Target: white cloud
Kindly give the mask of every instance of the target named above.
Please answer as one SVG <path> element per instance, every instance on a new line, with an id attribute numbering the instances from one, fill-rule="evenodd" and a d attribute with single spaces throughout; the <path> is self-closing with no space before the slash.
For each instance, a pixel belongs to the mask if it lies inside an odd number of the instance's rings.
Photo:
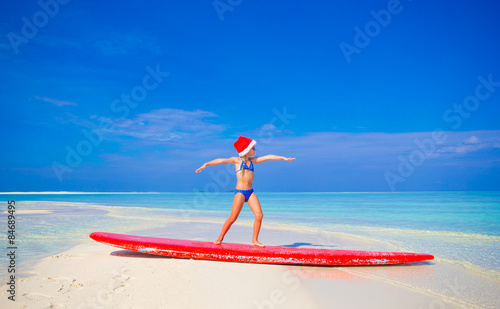
<path id="1" fill-rule="evenodd" d="M 432 139 L 433 132 L 387 133 L 378 133 L 314 132 L 299 136 L 286 136 L 274 139 L 266 146 L 266 150 L 273 153 L 316 161 L 321 165 L 358 164 L 362 166 L 388 166 L 392 165 L 397 166 L 400 156 L 408 158 L 413 151 L 424 153 L 427 164 L 433 162 L 437 164 L 465 164 L 472 161 L 479 162 L 487 159 L 479 152 L 493 150 L 500 140 L 500 130 L 493 131 L 477 131 L 461 132 L 447 131 L 443 132 L 445 139 L 437 142 Z M 475 144 L 464 144 L 463 141 L 469 139 Z M 464 155 L 474 155 L 464 161 Z M 469 138 L 474 135 L 474 139 Z"/>
<path id="2" fill-rule="evenodd" d="M 272 125 L 274 124 L 269 123 L 267 124 L 265 124 L 260 127 L 261 131 L 262 130 L 272 131 L 276 129 L 276 126 Z"/>
<path id="3" fill-rule="evenodd" d="M 60 107 L 63 106 L 77 106 L 78 104 L 74 102 L 70 101 L 61 100 L 52 98 L 35 96 L 35 98 L 41 100 L 55 105 Z"/>
<path id="4" fill-rule="evenodd" d="M 148 113 L 139 114 L 131 119 L 109 119 L 113 125 L 108 129 L 103 131 L 107 134 L 112 134 L 113 136 L 131 138 L 138 140 L 151 145 L 160 144 L 171 141 L 177 141 L 182 140 L 188 142 L 219 133 L 225 130 L 225 126 L 210 122 L 209 119 L 218 116 L 210 112 L 199 110 L 189 111 L 178 109 L 172 109 L 167 108 L 149 111 Z"/>
<path id="5" fill-rule="evenodd" d="M 463 141 L 464 144 L 477 144 L 481 143 L 480 139 L 475 136 L 470 136 L 470 137 L 464 140 Z"/>

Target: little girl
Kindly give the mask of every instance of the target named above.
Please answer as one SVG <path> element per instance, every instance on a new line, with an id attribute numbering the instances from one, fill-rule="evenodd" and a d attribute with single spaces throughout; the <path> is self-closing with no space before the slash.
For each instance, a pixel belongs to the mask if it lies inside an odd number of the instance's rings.
<path id="1" fill-rule="evenodd" d="M 196 174 L 201 171 L 206 167 L 221 164 L 234 164 L 235 166 L 237 181 L 231 214 L 224 224 L 221 232 L 218 238 L 214 243 L 219 245 L 223 240 L 225 235 L 233 224 L 237 219 L 246 201 L 253 212 L 255 216 L 252 245 L 265 246 L 258 241 L 258 238 L 263 216 L 259 201 L 255 193 L 252 188 L 252 183 L 254 179 L 254 164 L 260 163 L 270 160 L 280 160 L 293 161 L 295 158 L 272 155 L 268 155 L 260 157 L 253 157 L 256 151 L 255 149 L 256 141 L 242 136 L 240 136 L 234 145 L 240 157 L 234 157 L 222 159 L 216 159 L 206 163 L 196 170 Z"/>

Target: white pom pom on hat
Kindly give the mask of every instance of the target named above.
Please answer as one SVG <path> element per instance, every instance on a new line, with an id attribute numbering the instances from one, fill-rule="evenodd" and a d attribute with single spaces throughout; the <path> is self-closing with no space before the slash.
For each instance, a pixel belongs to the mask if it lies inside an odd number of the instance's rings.
<path id="1" fill-rule="evenodd" d="M 246 137 L 241 136 L 240 135 L 238 139 L 234 144 L 234 146 L 240 157 L 244 156 L 245 155 L 251 150 L 253 146 L 255 146 L 257 142 L 256 141 Z"/>

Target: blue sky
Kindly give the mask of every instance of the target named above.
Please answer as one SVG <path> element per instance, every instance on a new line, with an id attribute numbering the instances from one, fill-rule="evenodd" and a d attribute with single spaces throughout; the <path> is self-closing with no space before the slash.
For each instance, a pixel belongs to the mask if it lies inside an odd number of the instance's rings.
<path id="1" fill-rule="evenodd" d="M 125 3 L 117 2 L 43 1 L 7 2 L 0 14 L 0 101 L 2 112 L 2 149 L 0 153 L 0 191 L 224 191 L 234 189 L 235 173 L 224 166 L 211 167 L 198 174 L 193 172 L 205 162 L 215 158 L 236 156 L 233 144 L 240 134 L 257 140 L 257 155 L 272 154 L 297 157 L 296 162 L 267 162 L 256 166 L 255 189 L 261 191 L 394 191 L 417 190 L 500 190 L 500 40 L 499 4 L 494 1 L 436 3 L 432 1 L 313 1 L 192 1 Z"/>

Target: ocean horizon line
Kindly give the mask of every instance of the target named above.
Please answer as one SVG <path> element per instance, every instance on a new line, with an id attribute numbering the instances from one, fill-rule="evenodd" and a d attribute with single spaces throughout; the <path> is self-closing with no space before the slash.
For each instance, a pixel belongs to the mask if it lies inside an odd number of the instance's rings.
<path id="1" fill-rule="evenodd" d="M 60 194 L 60 195 L 93 194 L 158 194 L 181 193 L 204 193 L 213 194 L 234 192 L 234 188 L 233 190 L 219 191 L 214 192 L 210 191 L 22 191 L 0 192 L 0 195 L 19 195 L 42 194 L 50 195 L 51 194 L 55 195 Z M 259 193 L 347 193 L 351 194 L 356 193 L 404 193 L 449 192 L 500 192 L 499 190 L 417 190 L 395 191 L 259 191 Z"/>

